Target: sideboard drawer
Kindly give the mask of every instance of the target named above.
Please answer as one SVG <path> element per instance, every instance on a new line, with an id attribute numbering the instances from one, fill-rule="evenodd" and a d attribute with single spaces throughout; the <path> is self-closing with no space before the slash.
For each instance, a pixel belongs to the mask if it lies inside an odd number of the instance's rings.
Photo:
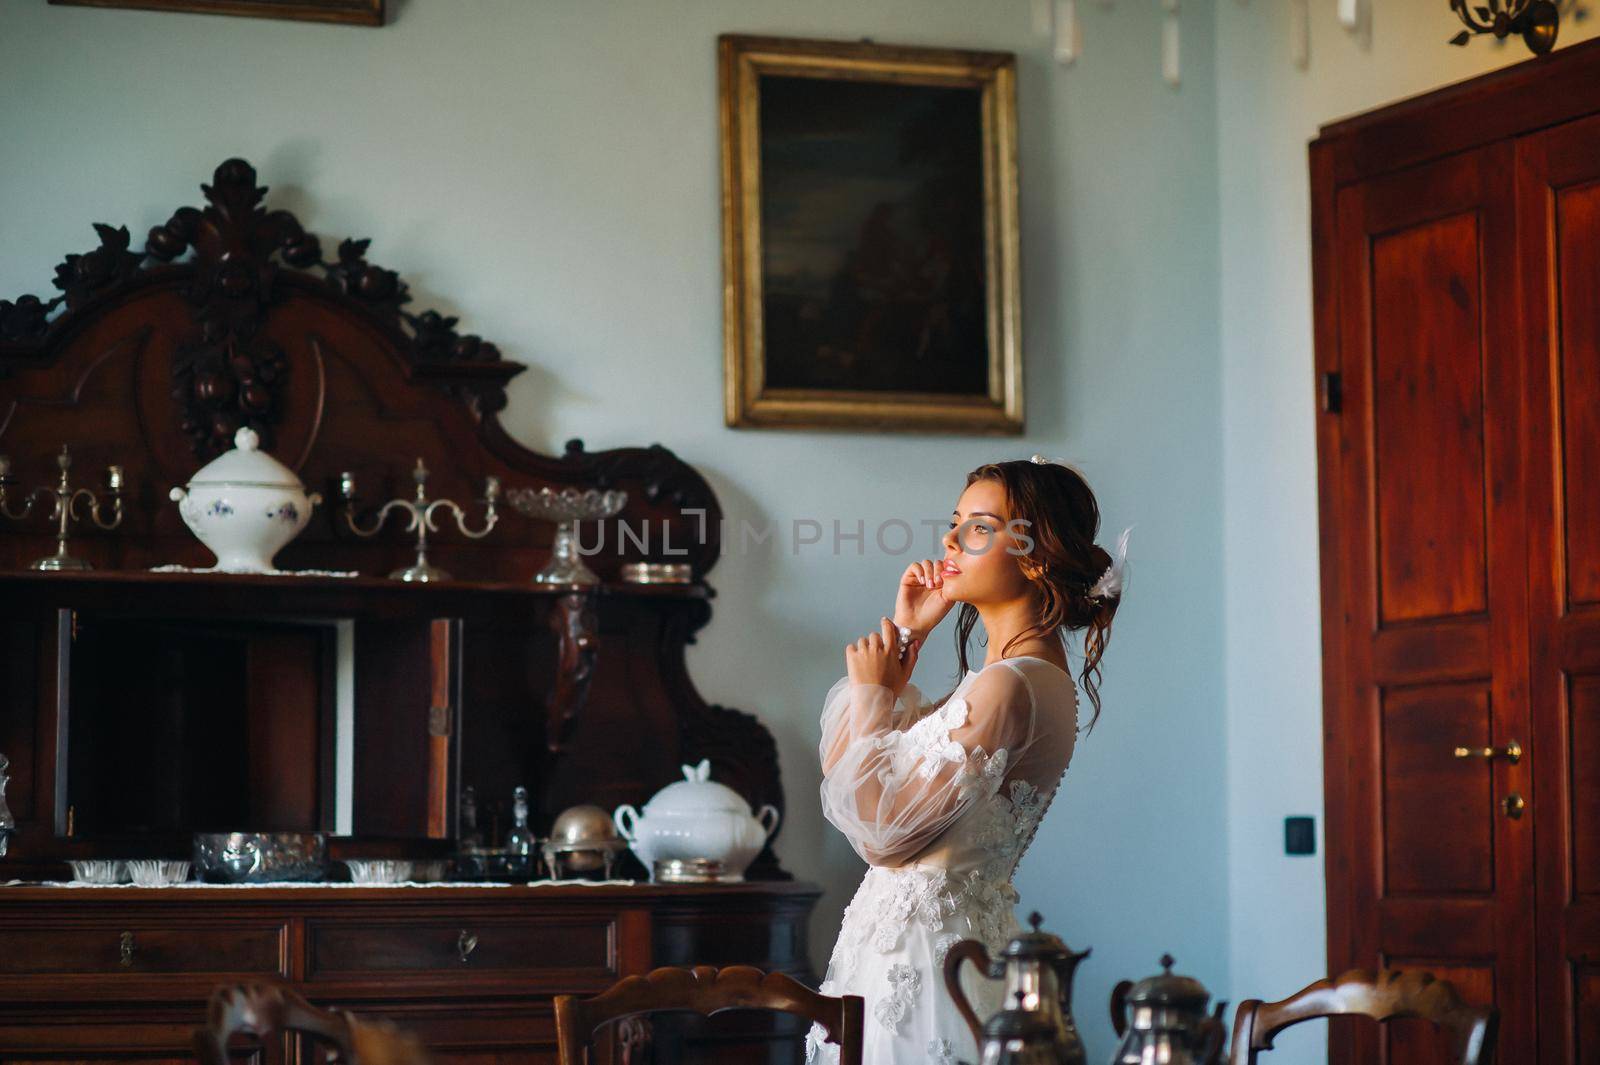
<path id="1" fill-rule="evenodd" d="M 197 973 L 286 974 L 286 925 L 279 924 L 212 926 L 152 926 L 131 922 L 124 925 L 22 926 L 0 927 L 0 975 Z"/>
<path id="2" fill-rule="evenodd" d="M 377 973 L 407 973 L 430 974 L 492 971 L 537 972 L 610 976 L 616 972 L 615 921 L 610 915 L 598 914 L 584 919 L 570 916 L 515 921 L 462 919 L 375 923 L 310 921 L 308 927 L 309 979 Z"/>

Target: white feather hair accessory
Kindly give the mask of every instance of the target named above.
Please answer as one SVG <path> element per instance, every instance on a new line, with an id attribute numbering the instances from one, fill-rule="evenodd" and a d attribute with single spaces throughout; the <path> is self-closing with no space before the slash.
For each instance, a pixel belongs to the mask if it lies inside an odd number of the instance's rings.
<path id="1" fill-rule="evenodd" d="M 1069 461 L 1062 458 L 1050 459 L 1039 453 L 1035 453 L 1030 457 L 1030 461 L 1036 464 L 1057 464 L 1072 470 L 1087 482 L 1087 478 L 1082 469 Z"/>
<path id="2" fill-rule="evenodd" d="M 1127 548 L 1132 526 L 1124 529 L 1118 538 L 1116 549 L 1112 557 L 1112 562 L 1089 590 L 1089 597 L 1104 599 L 1120 599 L 1126 585 L 1127 565 Z"/>
<path id="3" fill-rule="evenodd" d="M 1132 525 L 1123 531 L 1118 538 L 1116 549 L 1112 554 L 1112 562 L 1091 587 L 1088 593 L 1089 597 L 1103 599 L 1120 599 L 1126 584 L 1127 570 L 1127 548 Z M 1029 460 L 1036 464 L 1057 464 L 1071 469 L 1087 482 L 1087 478 L 1077 466 L 1064 459 L 1050 459 L 1040 453 L 1034 453 Z"/>

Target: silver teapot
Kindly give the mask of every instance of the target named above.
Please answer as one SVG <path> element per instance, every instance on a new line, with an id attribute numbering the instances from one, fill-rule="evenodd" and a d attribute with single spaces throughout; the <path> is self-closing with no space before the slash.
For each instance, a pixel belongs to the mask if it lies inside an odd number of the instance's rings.
<path id="1" fill-rule="evenodd" d="M 1032 931 L 1017 934 L 996 959 L 991 960 L 985 946 L 977 940 L 962 940 L 953 945 L 946 956 L 943 973 L 947 989 L 980 1049 L 980 1065 L 1086 1065 L 1086 1051 L 1071 1015 L 1070 1004 L 1074 970 L 1091 952 L 1072 952 L 1058 937 L 1040 930 L 1041 916 L 1036 912 L 1028 916 Z M 985 976 L 1005 979 L 1006 1000 L 1013 1006 L 999 1011 L 981 1025 L 958 981 L 960 965 L 970 959 Z"/>
<path id="2" fill-rule="evenodd" d="M 1111 1013 L 1115 1032 L 1123 1039 L 1112 1059 L 1112 1065 L 1213 1065 L 1220 1063 L 1226 1031 L 1222 1019 L 1226 1003 L 1219 1002 L 1212 1016 L 1205 1013 L 1210 994 L 1194 977 L 1172 974 L 1173 957 L 1165 954 L 1160 960 L 1164 971 L 1135 983 L 1123 980 L 1112 990 Z"/>

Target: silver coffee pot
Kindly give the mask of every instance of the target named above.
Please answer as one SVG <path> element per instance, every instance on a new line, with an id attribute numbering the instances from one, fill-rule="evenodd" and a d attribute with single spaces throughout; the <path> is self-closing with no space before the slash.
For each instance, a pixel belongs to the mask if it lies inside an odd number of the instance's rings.
<path id="1" fill-rule="evenodd" d="M 960 940 L 949 949 L 944 965 L 944 982 L 957 1008 L 972 1031 L 980 1052 L 980 1065 L 1086 1065 L 1085 1049 L 1070 1012 L 1072 981 L 1076 966 L 1091 953 L 1071 951 L 1057 936 L 1040 931 L 1041 916 L 1035 912 L 1028 919 L 1033 931 L 1017 934 L 996 959 L 991 960 L 984 945 L 976 940 Z M 964 960 L 971 960 L 985 977 L 1005 979 L 1005 1000 L 1011 1007 L 1000 1010 L 981 1025 L 959 982 L 959 969 Z"/>
<path id="2" fill-rule="evenodd" d="M 1112 990 L 1111 1013 L 1115 1032 L 1123 1039 L 1112 1059 L 1112 1065 L 1219 1065 L 1226 1032 L 1222 1018 L 1226 1003 L 1219 1002 L 1213 1015 L 1207 1016 L 1206 1009 L 1210 996 L 1204 985 L 1192 977 L 1172 973 L 1173 958 L 1166 954 L 1160 960 L 1164 971 L 1135 983 L 1124 980 Z"/>

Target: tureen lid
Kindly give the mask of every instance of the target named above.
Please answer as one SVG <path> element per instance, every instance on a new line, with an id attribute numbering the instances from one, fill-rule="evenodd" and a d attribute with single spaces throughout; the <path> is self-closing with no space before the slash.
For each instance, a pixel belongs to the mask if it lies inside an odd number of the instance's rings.
<path id="1" fill-rule="evenodd" d="M 699 815 L 714 812 L 738 813 L 747 817 L 751 816 L 750 804 L 738 793 L 725 785 L 709 780 L 710 763 L 707 758 L 694 765 L 680 766 L 686 778 L 663 787 L 648 801 L 642 813 L 646 816 L 661 813 L 685 813 Z"/>
<path id="2" fill-rule="evenodd" d="M 252 428 L 245 426 L 237 430 L 234 437 L 235 447 L 223 453 L 195 473 L 190 480 L 190 485 L 223 483 L 232 484 L 252 484 L 279 487 L 303 488 L 302 483 L 293 471 L 266 452 L 260 450 L 260 437 Z"/>

